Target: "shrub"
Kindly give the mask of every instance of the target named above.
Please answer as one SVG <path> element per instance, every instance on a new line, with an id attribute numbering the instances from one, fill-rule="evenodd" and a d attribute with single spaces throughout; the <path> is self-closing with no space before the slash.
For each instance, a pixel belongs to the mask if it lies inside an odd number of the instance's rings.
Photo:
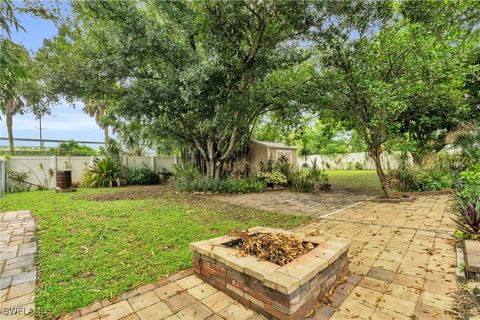
<path id="1" fill-rule="evenodd" d="M 433 170 L 417 169 L 412 169 L 395 169 L 391 170 L 386 174 L 391 187 L 395 190 L 403 192 L 414 191 L 429 191 L 448 190 L 454 188 L 454 177 L 452 173 L 448 172 L 441 172 Z"/>
<path id="2" fill-rule="evenodd" d="M 387 179 L 392 189 L 402 192 L 412 191 L 416 191 L 417 187 L 415 177 L 415 172 L 411 169 L 390 169 L 387 174 Z"/>
<path id="3" fill-rule="evenodd" d="M 307 180 L 305 176 L 303 175 L 301 171 L 297 171 L 291 175 L 289 182 L 289 186 L 293 189 L 297 191 L 304 192 L 310 192 L 314 191 L 314 187 L 313 182 Z"/>
<path id="4" fill-rule="evenodd" d="M 280 172 L 276 171 L 272 172 L 267 172 L 260 175 L 260 176 L 266 184 L 276 184 L 278 185 L 283 184 L 287 184 L 288 181 L 287 180 L 286 176 Z"/>
<path id="5" fill-rule="evenodd" d="M 270 173 L 274 171 L 274 166 L 275 164 L 272 158 L 268 159 L 269 160 L 263 161 L 263 160 L 259 162 L 260 169 L 260 173 L 262 174 L 266 173 Z"/>
<path id="6" fill-rule="evenodd" d="M 446 172 L 434 170 L 430 169 L 430 170 L 419 171 L 415 177 L 416 189 L 419 191 L 433 191 L 453 189 L 454 185 L 454 181 L 453 176 L 451 172 Z"/>
<path id="7" fill-rule="evenodd" d="M 127 180 L 128 184 L 148 185 L 157 184 L 160 182 L 159 176 L 146 165 L 144 163 L 143 165 L 132 169 L 127 170 Z"/>
<path id="8" fill-rule="evenodd" d="M 457 193 L 458 196 L 464 199 L 474 199 L 480 196 L 480 164 L 474 166 L 470 169 L 460 173 L 460 182 L 459 187 L 462 191 Z"/>
<path id="9" fill-rule="evenodd" d="M 471 169 L 461 172 L 460 175 L 459 191 L 455 194 L 455 217 L 452 219 L 458 224 L 458 230 L 467 237 L 473 239 L 478 239 L 480 235 L 480 165 L 474 165 Z"/>
<path id="10" fill-rule="evenodd" d="M 460 151 L 460 159 L 464 169 L 479 163 L 480 159 L 480 126 L 474 123 L 470 123 L 462 126 L 458 128 L 454 131 L 449 133 L 446 138 L 446 142 L 461 150 Z"/>
<path id="11" fill-rule="evenodd" d="M 59 144 L 56 150 L 56 154 L 60 156 L 62 155 L 75 156 L 87 156 L 94 155 L 98 152 L 96 150 L 87 146 L 81 145 L 73 140 L 72 140 L 68 142 L 63 142 Z"/>
<path id="12" fill-rule="evenodd" d="M 327 191 L 331 189 L 331 185 L 329 182 L 328 177 L 325 171 L 326 170 L 318 169 L 314 163 L 312 168 L 308 169 L 308 168 L 296 171 L 292 173 L 290 177 L 289 184 L 291 188 L 297 191 L 305 192 L 320 191 Z"/>
<path id="13" fill-rule="evenodd" d="M 201 173 L 194 166 L 190 164 L 186 163 L 187 164 L 178 165 L 174 165 L 173 168 L 173 172 L 174 180 L 177 182 L 189 181 L 199 179 L 202 177 Z"/>
<path id="14" fill-rule="evenodd" d="M 286 179 L 287 186 L 295 190 L 304 192 L 321 191 L 331 190 L 331 187 L 326 172 L 318 167 L 316 159 L 313 161 L 311 169 L 306 164 L 300 170 L 292 166 L 285 157 L 280 157 L 276 162 L 271 159 L 260 163 L 261 172 L 260 177 L 275 177 L 279 180 L 284 181 L 278 174 L 282 174 Z M 266 180 L 267 183 L 274 183 L 276 182 Z"/>
<path id="15" fill-rule="evenodd" d="M 7 192 L 14 192 L 29 191 L 32 185 L 26 182 L 28 178 L 28 172 L 22 172 L 11 170 L 7 170 L 7 175 L 8 177 L 6 186 Z"/>
<path id="16" fill-rule="evenodd" d="M 451 219 L 453 219 L 457 224 L 459 230 L 469 238 L 474 239 L 479 239 L 480 235 L 480 198 L 465 200 L 465 199 L 456 197 L 457 201 L 456 206 L 455 217 Z"/>
<path id="17" fill-rule="evenodd" d="M 359 161 L 355 162 L 354 166 L 355 170 L 362 170 L 364 169 L 364 165 L 360 162 Z"/>
<path id="18" fill-rule="evenodd" d="M 206 178 L 197 178 L 192 180 L 185 180 L 177 183 L 177 187 L 181 190 L 186 191 L 209 192 L 224 193 L 238 193 L 257 192 L 261 192 L 265 190 L 266 186 L 265 182 L 258 178 L 239 179 L 217 180 L 210 179 Z"/>
<path id="19" fill-rule="evenodd" d="M 122 177 L 123 168 L 121 164 L 116 160 L 112 158 L 106 158 L 101 160 L 96 158 L 92 166 L 88 167 L 88 168 L 83 177 L 83 186 L 90 187 L 111 187 L 120 185 L 120 180 Z"/>

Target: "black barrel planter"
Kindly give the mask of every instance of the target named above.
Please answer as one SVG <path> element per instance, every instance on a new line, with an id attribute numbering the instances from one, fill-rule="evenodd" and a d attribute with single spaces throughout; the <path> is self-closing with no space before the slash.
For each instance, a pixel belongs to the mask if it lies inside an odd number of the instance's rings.
<path id="1" fill-rule="evenodd" d="M 71 189 L 72 185 L 72 176 L 71 171 L 57 171 L 56 174 L 56 185 L 57 189 L 64 190 Z"/>

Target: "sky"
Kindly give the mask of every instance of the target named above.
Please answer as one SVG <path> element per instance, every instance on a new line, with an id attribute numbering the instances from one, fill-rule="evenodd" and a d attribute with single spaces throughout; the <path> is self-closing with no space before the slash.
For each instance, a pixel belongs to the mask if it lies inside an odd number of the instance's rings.
<path id="1" fill-rule="evenodd" d="M 43 135 L 43 139 L 67 140 L 98 141 L 103 141 L 103 131 L 99 128 L 94 119 L 88 116 L 82 112 L 82 103 L 75 103 L 75 108 L 66 103 L 62 103 L 52 107 L 52 115 L 46 116 L 42 119 Z M 18 18 L 25 31 L 20 30 L 12 32 L 12 41 L 22 44 L 32 53 L 36 52 L 42 45 L 44 39 L 49 39 L 53 37 L 57 34 L 57 29 L 53 22 L 23 14 L 19 14 Z M 39 123 L 32 114 L 14 115 L 13 124 L 13 136 L 17 138 L 39 138 Z M 0 137 L 7 137 L 7 132 L 4 117 L 1 117 L 0 124 Z M 38 146 L 39 142 L 25 142 L 15 141 L 15 145 L 20 146 L 30 145 L 33 146 Z M 1 140 L 0 145 L 7 145 L 9 142 Z M 49 144 L 45 143 L 46 146 L 54 146 L 58 144 Z"/>

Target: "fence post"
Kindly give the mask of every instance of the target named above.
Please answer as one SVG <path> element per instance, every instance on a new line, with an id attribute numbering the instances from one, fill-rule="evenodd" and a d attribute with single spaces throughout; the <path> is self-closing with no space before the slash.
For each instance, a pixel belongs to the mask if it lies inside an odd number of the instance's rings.
<path id="1" fill-rule="evenodd" d="M 151 157 L 151 168 L 153 172 L 156 172 L 156 157 L 157 156 L 153 155 Z"/>
<path id="2" fill-rule="evenodd" d="M 57 164 L 57 159 L 56 155 L 52 155 L 51 158 L 51 168 L 53 172 L 52 182 L 53 186 L 53 188 L 56 188 L 56 182 Z"/>
<path id="3" fill-rule="evenodd" d="M 2 197 L 6 192 L 6 160 L 2 157 L 0 157 L 0 197 Z"/>
<path id="4" fill-rule="evenodd" d="M 123 163 L 126 169 L 127 167 L 128 169 L 128 155 L 124 155 L 123 158 Z"/>

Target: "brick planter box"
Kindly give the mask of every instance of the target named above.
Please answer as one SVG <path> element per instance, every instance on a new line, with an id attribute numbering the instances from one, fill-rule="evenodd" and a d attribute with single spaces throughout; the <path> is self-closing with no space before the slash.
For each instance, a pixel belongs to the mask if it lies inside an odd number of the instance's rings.
<path id="1" fill-rule="evenodd" d="M 224 292 L 244 305 L 270 318 L 282 319 L 303 319 L 308 312 L 315 306 L 318 300 L 335 285 L 337 281 L 346 276 L 348 272 L 347 250 L 349 245 L 349 241 L 322 241 L 317 237 L 306 237 L 301 240 L 313 243 L 315 248 L 284 266 L 280 266 L 266 261 L 259 261 L 255 256 L 239 256 L 237 249 L 227 246 L 240 238 L 232 236 L 221 237 L 192 243 L 189 248 L 193 251 L 194 258 L 193 267 L 195 274 L 218 289 Z M 250 234 L 261 233 L 289 233 L 283 230 L 258 227 L 248 229 Z"/>

